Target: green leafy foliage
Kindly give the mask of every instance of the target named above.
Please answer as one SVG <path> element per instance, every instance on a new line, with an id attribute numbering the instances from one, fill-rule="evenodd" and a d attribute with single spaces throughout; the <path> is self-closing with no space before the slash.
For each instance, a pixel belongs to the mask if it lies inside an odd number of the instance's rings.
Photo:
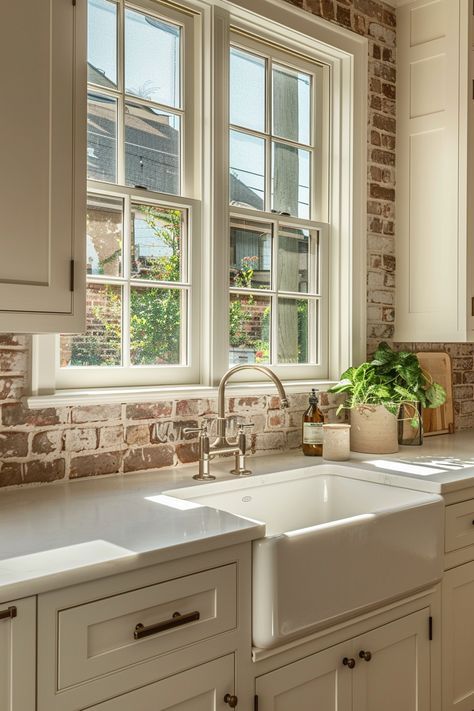
<path id="1" fill-rule="evenodd" d="M 359 406 L 376 405 L 384 405 L 389 412 L 397 415 L 401 404 L 421 403 L 423 407 L 436 408 L 446 401 L 446 392 L 440 384 L 434 382 L 428 373 L 422 369 L 416 354 L 404 351 L 399 352 L 393 351 L 387 343 L 382 342 L 375 353 L 372 361 L 363 363 L 357 367 L 351 367 L 342 374 L 339 382 L 328 391 L 347 394 L 347 399 L 339 409 L 344 408 L 352 409 Z M 413 408 L 412 426 L 418 426 L 418 416 Z"/>

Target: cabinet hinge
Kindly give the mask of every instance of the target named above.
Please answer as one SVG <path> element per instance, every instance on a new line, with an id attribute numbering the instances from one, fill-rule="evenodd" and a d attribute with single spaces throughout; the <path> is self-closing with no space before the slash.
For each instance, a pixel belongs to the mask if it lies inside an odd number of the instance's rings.
<path id="1" fill-rule="evenodd" d="M 74 291 L 75 273 L 75 261 L 71 259 L 70 264 L 70 291 L 72 292 Z"/>
<path id="2" fill-rule="evenodd" d="M 432 641 L 433 639 L 433 617 L 431 616 L 429 616 L 429 640 Z"/>
<path id="3" fill-rule="evenodd" d="M 254 698 L 254 711 L 258 711 L 259 703 L 259 699 L 258 695 L 255 695 Z"/>
<path id="4" fill-rule="evenodd" d="M 471 316 L 473 316 L 474 318 L 474 297 L 472 297 L 471 300 Z"/>

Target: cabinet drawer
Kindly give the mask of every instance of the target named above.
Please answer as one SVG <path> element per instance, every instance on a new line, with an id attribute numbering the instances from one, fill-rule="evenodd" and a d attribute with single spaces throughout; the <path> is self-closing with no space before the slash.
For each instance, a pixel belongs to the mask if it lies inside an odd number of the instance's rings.
<path id="1" fill-rule="evenodd" d="M 59 611 L 58 616 L 58 689 L 62 689 L 176 650 L 236 627 L 236 564 L 231 564 Z"/>
<path id="2" fill-rule="evenodd" d="M 129 711 L 135 709 L 142 711 L 207 711 L 228 710 L 229 706 L 224 701 L 224 696 L 228 693 L 232 693 L 234 686 L 234 655 L 229 655 L 200 666 L 116 698 L 88 708 L 84 711 Z"/>
<path id="3" fill-rule="evenodd" d="M 445 551 L 448 552 L 468 546 L 474 545 L 474 499 L 468 501 L 452 505 L 446 507 L 445 530 Z"/>

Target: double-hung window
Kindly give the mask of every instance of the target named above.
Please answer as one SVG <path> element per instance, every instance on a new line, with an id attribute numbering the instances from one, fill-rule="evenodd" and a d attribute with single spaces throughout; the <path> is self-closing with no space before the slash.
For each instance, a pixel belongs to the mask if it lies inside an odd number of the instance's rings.
<path id="1" fill-rule="evenodd" d="M 328 68 L 299 54 L 234 31 L 229 52 L 229 181 L 230 245 L 229 364 L 248 363 L 270 364 L 289 377 L 315 377 L 318 372 L 323 376 L 327 361 L 327 156 Z"/>
<path id="2" fill-rule="evenodd" d="M 329 379 L 365 352 L 365 210 L 365 161 L 367 41 L 293 8 L 263 0 L 255 0 L 250 11 L 245 0 L 88 0 L 87 227 L 87 328 L 84 334 L 65 334 L 56 338 L 56 368 L 35 392 L 67 389 L 124 386 L 214 385 L 229 366 L 237 364 L 268 364 L 286 381 Z M 51 340 L 40 349 L 45 364 L 53 361 Z"/>

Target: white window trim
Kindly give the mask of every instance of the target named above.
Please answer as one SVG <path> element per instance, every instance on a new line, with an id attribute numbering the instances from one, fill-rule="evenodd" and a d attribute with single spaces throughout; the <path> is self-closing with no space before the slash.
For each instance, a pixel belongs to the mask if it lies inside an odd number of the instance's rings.
<path id="1" fill-rule="evenodd" d="M 293 42 L 295 49 L 331 66 L 331 73 L 330 188 L 329 222 L 331 226 L 330 245 L 328 377 L 319 381 L 322 385 L 333 382 L 347 366 L 364 360 L 366 353 L 366 231 L 367 179 L 366 175 L 368 47 L 367 39 L 278 0 L 205 0 L 196 4 L 202 9 L 204 39 L 202 61 L 210 64 L 215 83 L 226 81 L 227 71 L 221 60 L 229 43 L 230 26 L 236 26 L 245 31 L 288 45 L 289 34 L 295 33 Z M 229 247 L 226 240 L 202 240 L 202 264 L 212 265 L 208 289 L 203 289 L 201 315 L 201 381 L 200 385 L 151 388 L 106 388 L 96 391 L 56 391 L 54 345 L 55 336 L 33 336 L 30 407 L 44 407 L 46 402 L 70 404 L 75 401 L 92 403 L 97 396 L 101 403 L 112 401 L 151 400 L 166 397 L 200 397 L 202 392 L 212 395 L 220 377 L 228 368 L 226 332 L 217 328 L 211 345 L 212 325 L 226 322 L 228 307 L 228 276 L 226 268 Z M 202 203 L 203 235 L 227 235 L 228 212 L 221 207 L 228 202 L 227 175 L 223 175 L 222 166 L 226 165 L 226 140 L 212 142 L 212 117 L 203 111 L 203 145 L 214 145 L 211 161 L 203 161 L 202 179 L 205 193 L 213 195 L 211 204 Z M 210 106 L 210 97 L 214 95 L 214 115 L 218 125 L 227 126 L 227 104 L 205 82 L 203 89 L 204 104 Z M 288 366 L 291 370 L 286 379 L 283 365 L 278 371 L 286 382 L 294 382 L 296 366 Z M 306 386 L 303 380 L 294 385 L 301 390 Z M 255 392 L 255 384 L 249 386 Z"/>

